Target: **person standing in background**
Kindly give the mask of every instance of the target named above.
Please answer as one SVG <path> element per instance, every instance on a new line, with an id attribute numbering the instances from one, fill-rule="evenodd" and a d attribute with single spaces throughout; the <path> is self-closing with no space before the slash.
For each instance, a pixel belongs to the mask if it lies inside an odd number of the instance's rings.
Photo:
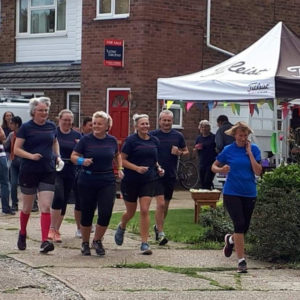
<path id="1" fill-rule="evenodd" d="M 6 153 L 5 150 L 3 142 L 4 144 L 6 137 L 6 136 L 1 126 L 0 129 L 0 177 L 1 195 L 2 215 L 12 215 L 16 214 L 14 213 L 9 205 L 9 171 Z"/>
<path id="2" fill-rule="evenodd" d="M 14 212 L 18 211 L 18 202 L 19 204 L 17 188 L 18 190 L 19 175 L 21 160 L 21 158 L 15 155 L 14 154 L 14 147 L 17 133 L 22 124 L 22 119 L 18 116 L 14 116 L 11 120 L 10 127 L 12 131 L 10 133 L 5 142 L 5 148 L 11 150 L 9 151 L 10 155 L 9 158 L 11 162 L 10 168 L 11 176 L 11 189 L 12 209 Z"/>
<path id="3" fill-rule="evenodd" d="M 48 120 L 49 110 L 51 103 L 50 99 L 46 97 L 32 98 L 29 103 L 29 108 L 32 119 L 22 125 L 17 134 L 14 149 L 14 154 L 22 158 L 19 179 L 23 203 L 23 207 L 20 213 L 20 228 L 17 246 L 21 251 L 26 249 L 27 226 L 34 199 L 38 194 L 38 199 L 40 212 L 41 238 L 42 242 L 40 248 L 40 253 L 47 253 L 54 250 L 54 246 L 52 242 L 48 241 L 48 236 L 51 220 L 50 210 L 54 194 L 55 186 L 55 159 L 58 164 L 61 160 L 57 135 L 56 125 L 52 122 Z"/>
<path id="4" fill-rule="evenodd" d="M 8 111 L 6 111 L 3 115 L 2 125 L 1 126 L 4 132 L 6 137 L 8 137 L 9 133 L 11 132 L 10 125 L 11 120 L 14 115 L 12 112 Z"/>
<path id="5" fill-rule="evenodd" d="M 164 233 L 163 228 L 164 220 L 167 216 L 169 205 L 173 195 L 174 188 L 176 181 L 176 173 L 178 157 L 180 156 L 189 154 L 188 148 L 187 148 L 183 134 L 173 129 L 172 130 L 173 120 L 173 112 L 169 110 L 163 110 L 159 116 L 159 129 L 150 132 L 150 135 L 157 137 L 160 142 L 158 150 L 158 162 L 165 172 L 164 176 L 160 177 L 158 181 L 158 188 L 160 193 L 157 197 L 157 205 L 155 215 L 155 219 L 156 223 L 154 227 L 155 238 L 159 245 L 165 245 L 168 241 Z"/>
<path id="6" fill-rule="evenodd" d="M 217 153 L 220 153 L 226 145 L 228 145 L 234 142 L 234 137 L 230 136 L 225 134 L 225 131 L 230 129 L 233 125 L 229 122 L 228 117 L 225 115 L 219 115 L 217 119 L 218 129 L 215 136 L 216 150 Z"/>
<path id="7" fill-rule="evenodd" d="M 203 120 L 199 122 L 199 127 L 198 127 L 200 134 L 195 141 L 195 145 L 194 150 L 197 151 L 198 157 L 199 166 L 200 184 L 201 189 L 212 189 L 213 185 L 213 181 L 215 174 L 211 171 L 211 167 L 216 157 L 216 150 L 215 135 L 211 131 L 211 126 L 207 120 Z"/>
<path id="8" fill-rule="evenodd" d="M 51 223 L 49 232 L 48 239 L 58 243 L 62 242 L 61 237 L 59 230 L 61 226 L 66 210 L 67 206 L 67 202 L 69 198 L 72 188 L 74 184 L 76 172 L 76 167 L 70 160 L 72 151 L 81 138 L 81 134 L 79 132 L 72 129 L 72 126 L 74 118 L 72 111 L 65 109 L 59 112 L 58 119 L 59 125 L 57 128 L 57 137 L 60 149 L 61 157 L 64 162 L 64 168 L 56 173 L 55 186 L 55 191 L 52 205 L 51 214 Z"/>

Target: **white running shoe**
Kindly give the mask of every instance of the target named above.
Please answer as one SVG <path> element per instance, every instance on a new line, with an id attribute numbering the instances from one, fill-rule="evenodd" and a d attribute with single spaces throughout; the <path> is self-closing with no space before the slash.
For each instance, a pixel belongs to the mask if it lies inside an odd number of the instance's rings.
<path id="1" fill-rule="evenodd" d="M 77 229 L 75 233 L 75 237 L 78 238 L 82 238 L 82 235 L 80 229 Z"/>

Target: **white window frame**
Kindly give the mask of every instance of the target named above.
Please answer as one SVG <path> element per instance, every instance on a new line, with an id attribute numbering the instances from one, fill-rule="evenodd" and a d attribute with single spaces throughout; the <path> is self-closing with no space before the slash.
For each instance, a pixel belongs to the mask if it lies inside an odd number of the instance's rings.
<path id="1" fill-rule="evenodd" d="M 19 38 L 32 38 L 37 37 L 35 38 L 54 36 L 66 36 L 67 34 L 67 20 L 65 20 L 66 22 L 66 28 L 63 30 L 57 30 L 57 0 L 54 0 L 54 4 L 50 5 L 39 6 L 33 7 L 31 9 L 31 0 L 28 0 L 27 15 L 27 32 L 23 32 L 21 33 L 19 32 L 19 28 L 20 0 L 17 0 L 16 19 L 16 37 Z M 55 30 L 54 32 L 44 33 L 31 33 L 31 11 L 33 10 L 52 9 L 54 8 L 55 10 Z M 69 0 L 66 0 L 66 7 L 67 5 L 67 1 Z M 66 19 L 67 15 L 67 13 L 65 17 Z"/>
<path id="2" fill-rule="evenodd" d="M 96 18 L 93 20 L 100 20 L 115 19 L 119 19 L 128 18 L 130 13 L 130 0 L 126 0 L 129 2 L 129 9 L 128 13 L 120 14 L 115 14 L 115 1 L 117 0 L 111 0 L 111 13 L 102 13 L 104 14 L 99 13 L 100 4 L 100 0 L 96 0 L 97 5 L 96 6 L 97 11 L 96 12 Z"/>
<path id="3" fill-rule="evenodd" d="M 71 110 L 70 105 L 70 96 L 73 95 L 77 95 L 79 96 L 78 109 L 78 124 L 74 124 L 74 126 L 80 128 L 81 124 L 81 96 L 80 91 L 68 91 L 67 94 L 67 106 L 66 104 L 67 109 Z"/>
<path id="4" fill-rule="evenodd" d="M 22 90 L 21 95 L 26 97 L 27 96 L 31 96 L 32 99 L 32 97 L 35 98 L 44 96 L 44 92 L 34 91 L 30 92 L 32 91 L 28 91 L 24 92 Z"/>
<path id="5" fill-rule="evenodd" d="M 175 110 L 179 110 L 179 123 L 175 124 L 176 123 L 173 123 L 172 128 L 177 129 L 183 129 L 183 124 L 182 126 L 183 120 L 183 112 L 182 108 L 180 104 L 172 104 L 170 108 L 168 108 L 168 109 L 172 111 Z M 165 102 L 162 108 L 162 111 L 166 109 L 167 109 L 167 104 L 166 102 Z M 174 122 L 174 119 L 173 120 Z"/>

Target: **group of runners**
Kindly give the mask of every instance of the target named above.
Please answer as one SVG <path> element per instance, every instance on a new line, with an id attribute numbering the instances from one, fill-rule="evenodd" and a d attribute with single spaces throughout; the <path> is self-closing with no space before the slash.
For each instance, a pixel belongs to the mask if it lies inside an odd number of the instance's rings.
<path id="1" fill-rule="evenodd" d="M 140 231 L 141 241 L 140 250 L 143 255 L 153 254 L 148 241 L 150 226 L 149 208 L 152 198 L 156 198 L 155 224 L 153 229 L 155 233 L 155 238 L 159 245 L 165 245 L 168 241 L 163 228 L 169 205 L 172 198 L 176 179 L 176 170 L 178 157 L 189 153 L 183 134 L 173 129 L 173 113 L 169 110 L 163 110 L 159 116 L 159 129 L 150 132 L 149 115 L 136 113 L 133 117 L 135 132 L 127 137 L 120 152 L 116 138 L 108 133 L 113 125 L 112 118 L 102 110 L 94 113 L 90 122 L 91 133 L 82 134 L 72 129 L 73 115 L 71 111 L 65 109 L 60 112 L 58 118 L 58 127 L 48 119 L 51 102 L 48 97 L 32 98 L 29 104 L 32 119 L 21 126 L 16 135 L 13 152 L 15 156 L 21 158 L 19 181 L 23 204 L 20 214 L 20 229 L 17 245 L 20 250 L 26 250 L 27 225 L 33 202 L 37 194 L 40 211 L 41 241 L 40 252 L 45 253 L 54 250 L 54 242 L 61 242 L 60 227 L 66 211 L 67 201 L 73 187 L 76 199 L 75 218 L 78 225 L 76 235 L 82 238 L 81 253 L 85 256 L 91 255 L 91 245 L 99 256 L 105 255 L 103 239 L 111 218 L 116 194 L 116 179 L 113 166 L 117 168 L 117 175 L 121 180 L 121 191 L 126 209 L 122 216 L 114 237 L 117 245 L 122 245 L 127 225 L 136 212 L 138 201 L 140 206 Z M 234 233 L 226 235 L 224 253 L 226 257 L 230 257 L 234 246 L 238 257 L 238 272 L 247 272 L 247 266 L 244 253 L 244 235 L 248 229 L 256 198 L 256 190 L 255 175 L 261 174 L 260 153 L 258 147 L 248 141 L 248 136 L 252 131 L 246 123 L 239 122 L 225 133 L 236 140 L 220 152 L 212 166 L 212 172 L 228 173 L 224 189 L 224 202 L 234 224 Z M 90 242 L 93 225 L 93 218 L 97 208 L 98 216 L 93 238 Z"/>

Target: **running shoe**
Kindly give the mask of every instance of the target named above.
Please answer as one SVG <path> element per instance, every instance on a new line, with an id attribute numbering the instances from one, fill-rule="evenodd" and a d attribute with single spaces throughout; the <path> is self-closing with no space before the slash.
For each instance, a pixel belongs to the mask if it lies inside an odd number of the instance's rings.
<path id="1" fill-rule="evenodd" d="M 13 204 L 11 209 L 13 210 L 11 211 L 17 212 L 18 210 L 18 204 Z"/>
<path id="2" fill-rule="evenodd" d="M 41 246 L 40 247 L 40 253 L 44 253 L 45 254 L 49 252 L 54 250 L 54 246 L 53 243 L 47 240 L 47 241 L 42 242 Z"/>
<path id="3" fill-rule="evenodd" d="M 150 248 L 149 244 L 145 242 L 142 242 L 141 245 L 140 249 L 143 255 L 150 255 L 152 254 L 152 250 Z"/>
<path id="4" fill-rule="evenodd" d="M 247 264 L 245 260 L 242 260 L 239 264 L 238 262 L 238 266 L 237 273 L 247 273 Z"/>
<path id="5" fill-rule="evenodd" d="M 226 234 L 224 239 L 225 241 L 225 245 L 223 249 L 223 254 L 224 252 L 225 257 L 230 257 L 232 254 L 234 246 L 234 244 L 231 244 L 229 241 L 229 240 L 232 235 L 230 234 Z"/>
<path id="6" fill-rule="evenodd" d="M 6 211 L 3 211 L 1 215 L 4 216 L 15 215 L 16 214 L 15 211 L 14 211 L 10 209 Z"/>
<path id="7" fill-rule="evenodd" d="M 78 238 L 82 238 L 81 230 L 79 229 L 77 229 L 75 233 L 75 237 Z"/>
<path id="8" fill-rule="evenodd" d="M 160 246 L 166 245 L 168 242 L 168 240 L 164 234 L 160 235 L 159 234 L 158 241 Z"/>
<path id="9" fill-rule="evenodd" d="M 56 232 L 54 228 L 50 228 L 49 230 L 48 237 L 49 240 L 54 240 L 54 239 Z"/>
<path id="10" fill-rule="evenodd" d="M 91 254 L 90 247 L 88 242 L 83 242 L 81 248 L 81 252 L 83 256 L 90 256 Z"/>
<path id="11" fill-rule="evenodd" d="M 155 236 L 155 240 L 158 241 L 159 239 L 159 233 L 157 228 L 155 224 L 153 227 L 153 228 Z"/>
<path id="12" fill-rule="evenodd" d="M 53 241 L 57 243 L 61 243 L 62 241 L 60 233 L 58 230 L 55 230 L 55 232 L 54 236 Z"/>
<path id="13" fill-rule="evenodd" d="M 97 255 L 100 256 L 104 256 L 105 254 L 105 249 L 103 247 L 102 241 L 100 240 L 96 240 L 98 241 L 94 241 L 93 240 L 92 245 L 95 250 Z"/>
<path id="14" fill-rule="evenodd" d="M 117 229 L 115 233 L 114 240 L 115 238 L 115 243 L 118 245 L 122 245 L 124 240 L 124 237 L 125 229 L 123 229 L 119 226 L 121 225 L 119 224 Z"/>
<path id="15" fill-rule="evenodd" d="M 17 245 L 19 250 L 25 250 L 26 248 L 26 234 L 24 234 L 24 235 L 19 232 L 18 240 Z"/>

